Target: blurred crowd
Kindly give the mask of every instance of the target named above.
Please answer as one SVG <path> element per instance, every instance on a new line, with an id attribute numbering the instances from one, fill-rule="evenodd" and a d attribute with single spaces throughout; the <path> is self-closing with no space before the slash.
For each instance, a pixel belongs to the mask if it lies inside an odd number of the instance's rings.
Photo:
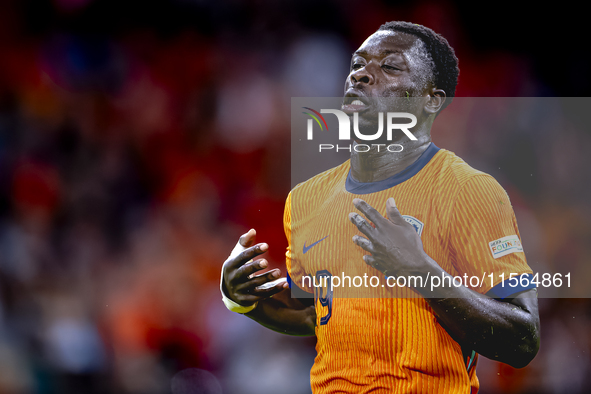
<path id="1" fill-rule="evenodd" d="M 581 95 L 589 84 L 588 73 L 577 80 L 571 74 L 587 72 L 588 60 L 563 51 L 568 65 L 561 65 L 562 78 L 548 78 L 548 68 L 538 62 L 539 52 L 523 53 L 519 42 L 496 42 L 494 33 L 476 35 L 478 25 L 452 2 L 389 3 L 376 0 L 365 1 L 361 10 L 351 1 L 230 1 L 182 0 L 157 2 L 90 0 L 13 0 L 0 3 L 0 394 L 65 394 L 308 393 L 309 371 L 314 359 L 314 339 L 281 336 L 225 309 L 219 295 L 220 267 L 240 235 L 252 227 L 270 247 L 269 261 L 284 271 L 285 238 L 282 227 L 283 205 L 290 187 L 290 97 L 341 95 L 352 51 L 385 21 L 399 19 L 425 24 L 447 37 L 460 58 L 459 96 L 542 96 Z M 513 106 L 499 104 L 488 111 L 434 130 L 434 141 L 464 158 L 468 163 L 495 176 L 511 196 L 530 265 L 551 272 L 591 272 L 585 268 L 591 260 L 591 186 L 588 175 L 591 134 L 585 118 L 570 115 L 568 106 L 547 108 L 542 103 L 508 130 L 494 121 L 516 111 Z M 519 370 L 481 358 L 478 370 L 484 393 L 583 393 L 591 383 L 591 302 L 587 299 L 541 299 L 542 349 L 530 367 Z M 447 109 L 449 116 L 469 111 L 470 100 L 459 100 Z M 547 119 L 569 120 L 557 125 Z"/>

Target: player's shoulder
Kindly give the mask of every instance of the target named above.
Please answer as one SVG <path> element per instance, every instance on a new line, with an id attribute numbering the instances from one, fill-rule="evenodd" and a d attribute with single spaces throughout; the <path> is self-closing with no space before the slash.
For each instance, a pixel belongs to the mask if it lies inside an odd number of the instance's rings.
<path id="1" fill-rule="evenodd" d="M 331 190 L 335 187 L 344 182 L 350 169 L 350 160 L 348 160 L 337 166 L 322 172 L 312 177 L 305 181 L 298 184 L 291 190 L 291 194 L 306 195 L 309 197 L 314 196 L 318 196 Z"/>
<path id="2" fill-rule="evenodd" d="M 447 150 L 441 149 L 441 175 L 439 186 L 439 196 L 449 202 L 450 208 L 454 209 L 459 201 L 463 201 L 463 209 L 473 209 L 469 207 L 479 207 L 486 202 L 496 201 L 497 202 L 502 201 L 502 205 L 506 207 L 511 207 L 510 199 L 506 191 L 498 181 L 490 174 L 474 168 L 468 164 L 461 158 L 454 153 Z"/>
<path id="3" fill-rule="evenodd" d="M 440 154 L 441 167 L 441 171 L 446 177 L 446 182 L 451 182 L 456 188 L 460 189 L 464 188 L 467 184 L 482 181 L 500 186 L 493 176 L 480 170 L 474 168 L 467 163 L 460 157 L 453 152 L 445 149 L 440 149 L 439 156 Z"/>

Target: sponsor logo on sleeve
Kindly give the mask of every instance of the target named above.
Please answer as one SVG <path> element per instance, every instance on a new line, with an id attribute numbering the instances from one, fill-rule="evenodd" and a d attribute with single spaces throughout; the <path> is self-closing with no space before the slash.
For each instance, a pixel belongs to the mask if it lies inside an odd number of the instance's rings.
<path id="1" fill-rule="evenodd" d="M 512 253 L 519 252 L 523 252 L 523 248 L 520 240 L 517 235 L 511 235 L 496 240 L 489 243 L 489 247 L 491 251 L 493 258 L 497 259 L 498 258 Z"/>

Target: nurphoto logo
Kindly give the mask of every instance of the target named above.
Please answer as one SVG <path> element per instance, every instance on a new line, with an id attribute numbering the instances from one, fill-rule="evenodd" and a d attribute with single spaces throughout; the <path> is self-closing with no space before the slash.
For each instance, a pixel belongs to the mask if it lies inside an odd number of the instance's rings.
<path id="1" fill-rule="evenodd" d="M 321 131 L 328 131 L 328 126 L 326 120 L 322 114 L 332 114 L 336 116 L 338 121 L 338 139 L 342 141 L 345 140 L 351 141 L 351 130 L 353 130 L 355 141 L 375 141 L 383 137 L 384 129 L 384 112 L 378 113 L 378 130 L 373 134 L 363 134 L 359 129 L 359 115 L 356 111 L 353 115 L 353 126 L 351 129 L 351 121 L 349 116 L 344 111 L 333 109 L 321 109 L 318 111 L 308 107 L 303 107 L 306 111 L 302 113 L 311 117 L 307 121 L 307 140 L 314 140 L 314 123 L 316 123 Z M 394 130 L 401 130 L 409 139 L 414 140 L 418 139 L 408 130 L 416 125 L 417 121 L 416 116 L 410 113 L 402 112 L 388 112 L 385 114 L 386 122 L 386 141 L 392 141 Z M 350 153 L 352 149 L 357 152 L 366 152 L 370 150 L 372 146 L 377 148 L 378 151 L 385 149 L 391 152 L 402 152 L 403 146 L 399 144 L 366 144 L 358 142 L 350 145 L 319 144 L 319 152 L 326 150 L 348 150 Z M 394 119 L 409 119 L 410 123 L 396 123 Z"/>

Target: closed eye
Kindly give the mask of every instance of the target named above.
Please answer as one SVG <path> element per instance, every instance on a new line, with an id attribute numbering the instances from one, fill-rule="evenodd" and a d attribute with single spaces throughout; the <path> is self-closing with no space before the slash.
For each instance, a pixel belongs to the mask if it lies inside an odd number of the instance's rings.
<path id="1" fill-rule="evenodd" d="M 382 69 L 383 68 L 387 70 L 401 70 L 398 68 L 393 66 L 387 65 L 382 65 Z"/>

